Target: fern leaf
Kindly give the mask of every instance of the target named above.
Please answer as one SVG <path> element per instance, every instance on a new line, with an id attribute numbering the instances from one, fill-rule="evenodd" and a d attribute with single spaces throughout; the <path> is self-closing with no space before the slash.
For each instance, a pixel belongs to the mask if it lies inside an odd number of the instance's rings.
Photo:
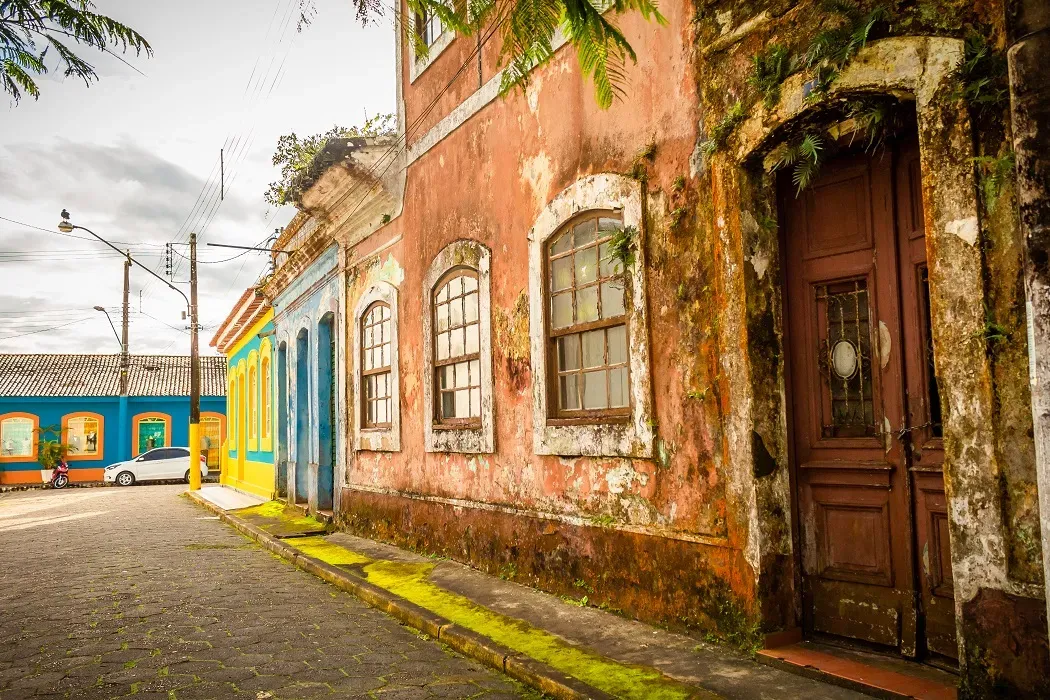
<path id="1" fill-rule="evenodd" d="M 795 166 L 792 179 L 797 189 L 796 196 L 800 195 L 802 191 L 806 189 L 819 169 L 819 163 L 803 159 L 798 161 Z"/>
<path id="2" fill-rule="evenodd" d="M 822 139 L 817 135 L 813 133 L 807 133 L 798 145 L 798 150 L 800 158 L 814 163 L 818 161 L 823 147 Z"/>
<path id="3" fill-rule="evenodd" d="M 39 98 L 40 92 L 38 87 L 30 74 L 12 59 L 2 59 L 0 63 L 0 83 L 5 91 L 11 95 L 16 104 L 21 98 L 21 93 L 24 92 L 35 99 Z"/>

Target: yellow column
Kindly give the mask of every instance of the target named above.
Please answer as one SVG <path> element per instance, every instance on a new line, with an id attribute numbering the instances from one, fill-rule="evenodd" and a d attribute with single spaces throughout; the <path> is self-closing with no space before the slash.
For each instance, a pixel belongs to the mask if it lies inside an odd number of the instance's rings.
<path id="1" fill-rule="evenodd" d="M 190 462 L 189 473 L 190 471 L 189 488 L 191 491 L 201 489 L 200 454 L 201 456 L 200 442 L 200 424 L 191 422 L 189 426 L 189 442 Z"/>
<path id="2" fill-rule="evenodd" d="M 228 484 L 228 459 L 229 439 L 227 438 L 222 444 L 220 451 L 220 484 Z"/>

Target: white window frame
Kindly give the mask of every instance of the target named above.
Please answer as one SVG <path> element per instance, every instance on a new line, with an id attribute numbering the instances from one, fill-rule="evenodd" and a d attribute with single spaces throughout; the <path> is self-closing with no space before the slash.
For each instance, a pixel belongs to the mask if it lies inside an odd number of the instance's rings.
<path id="1" fill-rule="evenodd" d="M 410 83 L 414 83 L 417 78 L 423 73 L 452 42 L 456 34 L 449 28 L 442 25 L 444 30 L 429 47 L 428 53 L 425 59 L 416 55 L 415 42 L 411 36 L 406 36 L 409 57 Z M 412 32 L 417 30 L 416 25 L 418 16 L 413 13 L 411 27 L 406 30 Z"/>
<path id="2" fill-rule="evenodd" d="M 372 285 L 358 301 L 354 315 L 353 348 L 353 390 L 354 402 L 353 418 L 355 450 L 362 451 L 399 452 L 401 448 L 400 394 L 398 312 L 398 289 L 388 282 L 380 281 Z M 390 310 L 391 337 L 390 374 L 390 425 L 386 427 L 368 428 L 362 426 L 364 418 L 362 411 L 363 391 L 362 373 L 363 367 L 361 354 L 362 342 L 362 321 L 367 310 L 376 302 L 385 303 Z"/>
<path id="3" fill-rule="evenodd" d="M 460 240 L 449 245 L 436 256 L 423 280 L 423 341 L 424 373 L 423 381 L 425 448 L 427 452 L 442 452 L 476 454 L 488 454 L 494 452 L 494 391 L 491 344 L 491 251 L 481 243 L 470 240 Z M 448 272 L 459 267 L 469 267 L 477 273 L 478 280 L 480 341 L 479 356 L 481 379 L 481 407 L 480 426 L 473 428 L 448 428 L 436 426 L 433 320 L 434 312 L 433 299 L 437 284 Z"/>
<path id="4" fill-rule="evenodd" d="M 533 433 L 534 453 L 541 455 L 653 458 L 654 440 L 647 302 L 646 297 L 644 231 L 642 211 L 642 182 L 621 175 L 605 173 L 583 178 L 559 193 L 542 211 L 529 233 L 529 278 L 531 359 L 533 390 Z M 630 419 L 626 422 L 601 422 L 565 425 L 552 418 L 550 407 L 558 398 L 549 395 L 546 309 L 550 295 L 544 286 L 547 242 L 573 218 L 588 210 L 611 210 L 621 213 L 623 227 L 633 226 L 639 233 L 634 263 L 626 268 L 625 275 L 629 292 L 627 314 L 629 354 L 629 388 L 631 407 Z"/>

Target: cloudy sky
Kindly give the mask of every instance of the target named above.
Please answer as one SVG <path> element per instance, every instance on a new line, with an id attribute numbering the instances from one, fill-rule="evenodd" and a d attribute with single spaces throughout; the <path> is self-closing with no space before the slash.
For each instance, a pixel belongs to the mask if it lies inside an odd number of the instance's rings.
<path id="1" fill-rule="evenodd" d="M 156 51 L 152 58 L 128 56 L 129 67 L 106 55 L 89 52 L 102 79 L 88 87 L 55 71 L 39 80 L 42 96 L 15 105 L 0 93 L 0 352 L 119 352 L 119 346 L 104 315 L 91 309 L 98 304 L 109 309 L 119 330 L 123 267 L 120 257 L 98 242 L 55 234 L 60 210 L 68 208 L 74 221 L 115 242 L 164 276 L 164 242 L 185 242 L 191 229 L 200 233 L 199 259 L 217 262 L 198 267 L 203 352 L 215 352 L 206 345 L 236 299 L 264 271 L 267 257 L 259 252 L 236 257 L 237 251 L 207 247 L 205 242 L 257 245 L 292 217 L 293 209 L 271 210 L 262 199 L 266 186 L 278 176 L 270 161 L 278 136 L 292 131 L 304 135 L 359 123 L 368 115 L 395 110 L 393 29 L 389 18 L 363 29 L 355 20 L 351 0 L 317 0 L 318 15 L 312 25 L 296 34 L 297 0 L 96 0 L 98 10 L 130 25 L 144 35 Z M 182 298 L 142 270 L 132 267 L 130 345 L 134 353 L 187 354 L 189 343 Z M 226 199 L 217 201 L 219 149 L 225 147 Z M 188 294 L 186 261 L 175 255 L 175 283 Z"/>

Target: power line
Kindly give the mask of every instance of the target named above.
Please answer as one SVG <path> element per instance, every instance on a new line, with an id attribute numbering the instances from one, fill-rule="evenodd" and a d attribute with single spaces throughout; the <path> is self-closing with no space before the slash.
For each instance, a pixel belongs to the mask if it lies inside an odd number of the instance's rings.
<path id="1" fill-rule="evenodd" d="M 87 317 L 75 320 L 48 328 L 7 336 L 0 337 L 0 341 L 23 337 L 29 335 L 52 331 L 55 330 L 88 320 L 91 317 Z"/>
<path id="2" fill-rule="evenodd" d="M 62 232 L 37 226 L 9 218 L 0 216 L 0 220 L 6 221 L 12 223 L 32 229 L 44 232 L 62 236 L 74 239 L 94 242 L 96 240 L 91 238 Z M 121 245 L 159 245 L 161 244 L 139 243 L 133 243 L 125 241 L 114 241 L 112 242 Z"/>
<path id="3" fill-rule="evenodd" d="M 359 179 L 360 184 L 355 185 L 341 197 L 337 205 L 353 196 L 366 182 L 370 183 L 366 195 L 379 185 L 381 179 L 401 154 L 407 150 L 409 136 L 430 114 L 444 95 L 455 83 L 467 67 L 471 65 L 483 47 L 501 25 L 508 15 L 512 5 L 508 1 L 487 32 L 479 40 L 466 59 L 449 80 L 427 106 L 405 129 L 366 172 L 365 176 Z M 352 216 L 364 202 L 363 197 L 348 215 Z M 383 162 L 389 158 L 378 177 L 375 173 Z"/>
<path id="4" fill-rule="evenodd" d="M 223 183 L 214 181 L 217 170 L 221 170 L 220 159 L 216 159 L 211 171 L 186 219 L 173 238 L 173 242 L 181 242 L 189 231 L 197 231 L 200 236 L 206 232 L 221 207 Z M 251 95 L 247 101 L 247 108 L 254 113 L 258 98 L 270 75 L 270 70 L 281 47 L 285 44 L 295 5 L 295 0 L 289 0 L 281 20 L 270 61 L 265 72 L 260 75 L 257 70 L 262 59 L 260 54 L 246 83 L 242 99 L 251 89 Z M 227 137 L 223 144 L 221 151 L 231 147 L 228 185 L 232 186 L 242 164 L 254 142 L 255 115 L 247 137 L 243 137 L 244 129 L 240 129 Z M 263 38 L 264 43 L 270 39 L 275 19 L 279 14 L 282 0 L 278 0 Z M 266 94 L 267 98 L 271 95 L 278 78 L 283 76 L 282 72 L 291 48 L 288 48 Z M 181 259 L 171 269 L 172 278 L 181 270 Z M 152 291 L 153 282 L 148 282 L 144 290 L 147 298 Z M 258 79 L 252 88 L 253 79 L 258 75 Z"/>

